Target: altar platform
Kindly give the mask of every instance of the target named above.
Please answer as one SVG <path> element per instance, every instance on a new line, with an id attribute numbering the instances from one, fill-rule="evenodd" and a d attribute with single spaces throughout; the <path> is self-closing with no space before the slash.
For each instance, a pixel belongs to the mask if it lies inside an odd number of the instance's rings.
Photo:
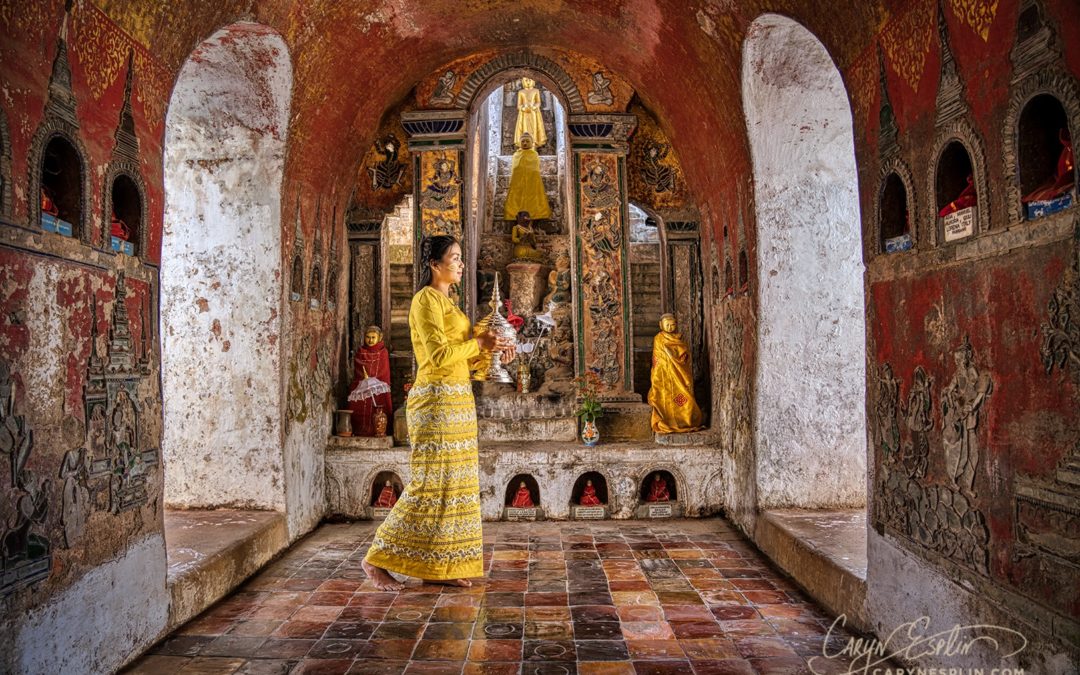
<path id="1" fill-rule="evenodd" d="M 696 443 L 675 445 L 649 440 L 603 442 L 591 448 L 578 441 L 520 441 L 504 442 L 480 441 L 479 461 L 483 519 L 491 521 L 504 519 L 509 487 L 517 488 L 521 480 L 533 480 L 543 518 L 559 520 L 597 516 L 596 512 L 574 514 L 573 504 L 586 478 L 594 481 L 606 505 L 601 518 L 616 519 L 707 516 L 721 513 L 721 496 L 716 487 L 721 484 L 717 459 L 719 451 L 712 434 L 689 435 Z M 329 437 L 326 456 L 328 514 L 332 517 L 359 519 L 379 517 L 371 505 L 387 479 L 400 486 L 409 482 L 409 446 L 391 445 L 389 439 Z M 647 478 L 661 471 L 671 490 L 670 508 L 649 508 Z"/>

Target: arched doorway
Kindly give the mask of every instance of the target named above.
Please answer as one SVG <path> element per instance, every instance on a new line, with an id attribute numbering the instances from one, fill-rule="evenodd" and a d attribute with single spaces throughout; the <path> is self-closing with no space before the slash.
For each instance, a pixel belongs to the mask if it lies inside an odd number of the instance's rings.
<path id="1" fill-rule="evenodd" d="M 752 23 L 743 51 L 743 101 L 753 162 L 757 229 L 758 343 L 755 424 L 759 507 L 864 507 L 866 498 L 865 323 L 860 216 L 851 111 L 841 76 L 821 42 L 797 22 L 767 13 Z"/>
<path id="2" fill-rule="evenodd" d="M 162 378 L 164 419 L 165 504 L 185 508 L 225 506 L 283 510 L 286 504 L 282 444 L 281 310 L 282 306 L 281 191 L 292 80 L 291 58 L 281 36 L 265 26 L 239 22 L 217 31 L 192 52 L 180 73 L 170 101 L 167 119 L 164 158 L 165 205 L 161 275 Z"/>

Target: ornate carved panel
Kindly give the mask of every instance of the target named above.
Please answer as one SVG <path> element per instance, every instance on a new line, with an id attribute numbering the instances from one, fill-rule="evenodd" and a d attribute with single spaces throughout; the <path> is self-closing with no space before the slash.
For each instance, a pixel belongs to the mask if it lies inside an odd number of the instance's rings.
<path id="1" fill-rule="evenodd" d="M 578 191 L 578 226 L 576 251 L 578 288 L 579 372 L 591 371 L 599 375 L 606 393 L 615 395 L 632 391 L 631 348 L 629 319 L 628 250 L 625 216 L 624 156 L 610 153 L 577 152 L 575 158 L 575 181 Z"/>
<path id="2" fill-rule="evenodd" d="M 1072 263 L 1065 271 L 1061 281 L 1053 293 L 1047 305 L 1046 319 L 1041 324 L 1042 341 L 1039 351 L 1041 362 L 1048 375 L 1056 369 L 1069 373 L 1077 387 L 1080 388 L 1080 241 L 1077 241 Z"/>
<path id="3" fill-rule="evenodd" d="M 497 56 L 472 72 L 458 93 L 455 103 L 458 108 L 466 109 L 470 106 L 475 95 L 484 89 L 485 84 L 494 77 L 505 71 L 516 69 L 523 69 L 541 73 L 553 82 L 560 90 L 570 113 L 580 113 L 585 111 L 585 105 L 578 87 L 570 76 L 555 62 L 543 56 L 525 51 Z"/>
<path id="4" fill-rule="evenodd" d="M 0 107 L 0 214 L 12 215 L 13 209 L 13 201 L 14 197 L 11 146 L 11 138 L 5 111 Z"/>

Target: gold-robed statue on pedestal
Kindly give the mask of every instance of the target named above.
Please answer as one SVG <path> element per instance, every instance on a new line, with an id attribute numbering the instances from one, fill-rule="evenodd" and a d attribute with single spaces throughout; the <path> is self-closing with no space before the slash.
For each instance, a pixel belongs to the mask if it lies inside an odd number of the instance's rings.
<path id="1" fill-rule="evenodd" d="M 648 394 L 648 402 L 652 408 L 651 425 L 654 433 L 684 433 L 701 430 L 703 426 L 703 415 L 694 398 L 690 350 L 677 331 L 677 322 L 673 314 L 663 314 L 660 319 L 660 332 L 654 337 L 651 379 L 651 387 Z"/>
<path id="2" fill-rule="evenodd" d="M 533 220 L 545 220 L 551 217 L 550 207 L 544 187 L 539 156 L 533 146 L 533 137 L 529 134 L 522 134 L 519 148 L 514 153 L 511 164 L 511 176 L 504 208 L 504 219 L 510 221 L 516 220 L 519 213 L 524 212 Z"/>
<path id="3" fill-rule="evenodd" d="M 514 146 L 520 146 L 523 135 L 527 134 L 531 136 L 536 146 L 543 146 L 547 140 L 541 113 L 541 95 L 539 90 L 535 88 L 535 81 L 525 76 L 522 80 L 522 87 L 517 96 L 517 106 L 518 114 L 515 126 L 514 137 Z"/>

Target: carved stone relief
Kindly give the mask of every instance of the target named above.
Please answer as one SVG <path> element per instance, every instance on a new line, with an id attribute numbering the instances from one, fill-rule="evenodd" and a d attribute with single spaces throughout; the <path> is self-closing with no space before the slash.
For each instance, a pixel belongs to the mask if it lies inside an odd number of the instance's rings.
<path id="1" fill-rule="evenodd" d="M 157 447 L 145 447 L 136 401 L 138 389 L 142 379 L 150 375 L 148 320 L 148 311 L 143 310 L 142 353 L 137 356 L 133 348 L 125 299 L 127 295 L 125 276 L 122 272 L 117 277 L 111 323 L 105 356 L 98 354 L 96 304 L 92 304 L 91 353 L 88 363 L 84 397 L 87 424 L 86 437 L 88 471 L 93 493 L 108 493 L 107 503 L 97 502 L 96 508 L 116 513 L 143 506 L 149 501 L 148 481 L 159 462 Z"/>
<path id="2" fill-rule="evenodd" d="M 591 88 L 587 96 L 588 103 L 592 105 L 611 105 L 613 101 L 613 96 L 610 89 L 611 80 L 605 77 L 601 71 L 597 71 L 592 74 L 591 84 Z"/>
<path id="3" fill-rule="evenodd" d="M 985 517 L 977 504 L 975 477 L 982 463 L 977 434 L 982 408 L 992 389 L 991 378 L 976 367 L 972 348 L 966 336 L 963 344 L 955 350 L 956 370 L 941 394 L 943 453 L 940 464 L 944 470 L 943 482 L 930 478 L 929 435 L 934 427 L 932 395 L 934 380 L 920 367 L 916 367 L 904 409 L 895 402 L 902 384 L 893 375 L 888 363 L 878 370 L 874 438 L 888 440 L 897 428 L 896 419 L 902 412 L 911 440 L 898 436 L 897 452 L 889 452 L 883 445 L 878 466 L 878 487 L 874 518 L 877 525 L 918 545 L 923 550 L 946 558 L 984 575 L 989 573 L 989 531 Z"/>
<path id="4" fill-rule="evenodd" d="M 874 426 L 875 446 L 881 450 L 886 458 L 893 456 L 899 449 L 900 435 L 897 418 L 899 408 L 900 382 L 895 378 L 890 364 L 886 363 L 881 366 L 877 379 L 877 390 L 874 402 L 874 410 L 877 422 Z"/>
<path id="5" fill-rule="evenodd" d="M 392 190 L 400 184 L 405 172 L 406 164 L 400 161 L 398 156 L 402 145 L 396 135 L 391 132 L 374 144 L 375 153 L 382 155 L 382 159 L 366 169 L 372 177 L 372 190 Z"/>
<path id="6" fill-rule="evenodd" d="M 647 185 L 652 188 L 654 192 L 659 193 L 671 192 L 675 190 L 676 182 L 676 168 L 661 163 L 668 155 L 670 148 L 668 144 L 649 140 L 641 148 L 642 158 L 642 178 Z"/>
<path id="7" fill-rule="evenodd" d="M 447 70 L 439 79 L 430 100 L 431 105 L 450 105 L 453 101 L 453 90 L 457 80 L 457 74 L 452 70 Z"/>
<path id="8" fill-rule="evenodd" d="M 15 384 L 8 364 L 0 360 L 0 450 L 6 457 L 10 468 L 0 508 L 3 515 L 0 543 L 0 597 L 46 578 L 52 567 L 51 544 L 42 527 L 48 515 L 51 481 L 45 478 L 38 479 L 27 465 L 34 448 L 32 431 L 28 428 L 24 417 L 15 413 Z"/>
<path id="9" fill-rule="evenodd" d="M 63 481 L 61 523 L 63 527 L 66 548 L 73 547 L 81 539 L 92 504 L 89 486 L 89 472 L 90 468 L 86 448 L 70 450 L 65 454 L 58 477 Z"/>
<path id="10" fill-rule="evenodd" d="M 1056 367 L 1062 371 L 1070 371 L 1075 384 L 1080 388 L 1080 249 L 1074 255 L 1073 262 L 1066 270 L 1061 281 L 1053 293 L 1047 305 L 1047 318 L 1041 324 L 1042 341 L 1039 351 L 1042 365 L 1049 376 Z"/>
<path id="11" fill-rule="evenodd" d="M 1080 558 L 1080 442 L 1058 464 L 1052 481 L 1040 481 L 1019 475 L 1015 480 L 1015 515 L 1018 545 L 1017 557 L 1037 556 L 1045 568 L 1058 568 L 1062 573 L 1076 579 Z"/>

